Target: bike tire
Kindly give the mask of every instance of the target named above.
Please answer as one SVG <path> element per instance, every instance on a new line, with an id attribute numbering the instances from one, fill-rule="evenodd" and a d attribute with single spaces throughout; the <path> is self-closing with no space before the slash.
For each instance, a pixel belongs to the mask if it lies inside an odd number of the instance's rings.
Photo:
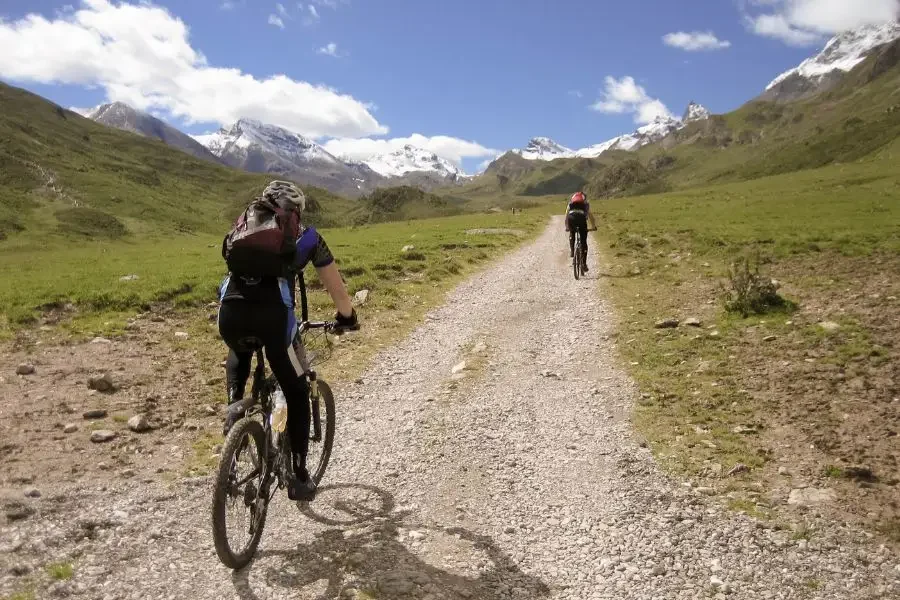
<path id="1" fill-rule="evenodd" d="M 318 486 L 323 478 L 329 462 L 333 446 L 336 422 L 335 405 L 333 393 L 330 387 L 325 381 L 318 379 L 317 384 L 319 389 L 320 413 L 324 412 L 324 425 L 321 454 L 318 463 L 313 470 L 310 471 L 310 475 Z"/>
<path id="2" fill-rule="evenodd" d="M 253 559 L 261 539 L 267 515 L 267 498 L 263 503 L 262 513 L 257 518 L 257 523 L 246 546 L 236 553 L 229 544 L 226 517 L 226 506 L 228 499 L 229 479 L 233 457 L 239 449 L 241 441 L 249 434 L 262 461 L 266 460 L 265 434 L 261 424 L 255 420 L 246 417 L 234 425 L 228 435 L 223 446 L 216 475 L 212 503 L 212 529 L 214 546 L 219 559 L 224 565 L 232 569 L 241 569 Z M 265 472 L 269 470 L 264 461 L 261 466 Z"/>
<path id="3" fill-rule="evenodd" d="M 582 258 L 581 253 L 581 249 L 580 245 L 576 245 L 574 252 L 573 263 L 574 276 L 577 281 L 580 277 L 581 273 L 581 262 Z"/>

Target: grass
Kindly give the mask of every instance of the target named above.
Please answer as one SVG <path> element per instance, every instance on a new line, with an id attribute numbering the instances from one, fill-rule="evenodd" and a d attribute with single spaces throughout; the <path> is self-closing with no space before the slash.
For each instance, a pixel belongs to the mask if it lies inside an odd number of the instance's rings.
<path id="1" fill-rule="evenodd" d="M 881 332 L 877 338 L 871 317 L 854 315 L 852 301 L 858 290 L 876 286 L 857 265 L 891 264 L 900 247 L 900 177 L 891 160 L 875 158 L 850 164 L 666 194 L 608 200 L 594 204 L 607 261 L 603 289 L 611 295 L 619 312 L 619 351 L 644 393 L 635 410 L 634 421 L 663 464 L 682 474 L 702 477 L 710 463 L 721 463 L 724 472 L 739 461 L 752 468 L 746 483 L 757 482 L 774 467 L 775 450 L 765 431 L 781 402 L 792 401 L 774 378 L 764 383 L 765 403 L 748 390 L 754 372 L 768 373 L 786 358 L 786 353 L 843 367 L 861 363 L 884 367 L 893 358 Z M 762 276 L 784 279 L 780 291 L 788 301 L 781 307 L 765 307 L 764 314 L 727 312 L 720 293 L 733 260 L 758 254 Z M 668 318 L 698 317 L 702 326 L 654 329 L 655 321 Z M 832 304 L 843 299 L 851 303 L 837 315 L 827 313 Z M 839 321 L 839 330 L 827 331 L 816 323 L 825 320 Z M 759 428 L 762 434 L 735 433 L 735 428 Z M 806 424 L 815 425 L 818 415 L 806 415 Z M 874 267 L 876 277 L 886 267 Z M 884 296 L 893 293 L 879 285 Z"/>
<path id="2" fill-rule="evenodd" d="M 35 600 L 36 597 L 33 588 L 28 588 L 7 596 L 0 597 L 3 600 Z"/>
<path id="3" fill-rule="evenodd" d="M 70 580 L 74 575 L 74 567 L 72 563 L 65 562 L 51 563 L 45 567 L 45 570 L 52 579 L 59 581 Z"/>
<path id="4" fill-rule="evenodd" d="M 185 476 L 196 476 L 208 474 L 214 470 L 218 461 L 218 457 L 214 456 L 214 449 L 224 441 L 222 435 L 205 432 L 195 438 L 191 446 L 191 455 L 187 460 L 185 467 Z"/>

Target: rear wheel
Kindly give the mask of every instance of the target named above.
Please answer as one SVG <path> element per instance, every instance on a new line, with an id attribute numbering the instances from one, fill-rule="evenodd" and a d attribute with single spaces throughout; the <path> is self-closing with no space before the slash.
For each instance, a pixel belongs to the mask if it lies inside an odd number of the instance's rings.
<path id="1" fill-rule="evenodd" d="M 335 406 L 333 394 L 329 385 L 319 378 L 316 383 L 318 388 L 318 397 L 310 397 L 310 435 L 307 460 L 307 464 L 310 468 L 310 475 L 318 486 L 321 482 L 328 465 L 333 445 L 335 430 Z"/>
<path id="2" fill-rule="evenodd" d="M 579 243 L 575 248 L 574 252 L 573 263 L 573 267 L 575 279 L 578 280 L 582 273 L 582 269 L 581 262 L 583 257 L 581 247 Z"/>
<path id="3" fill-rule="evenodd" d="M 260 422 L 246 417 L 233 426 L 224 443 L 216 476 L 212 504 L 212 524 L 214 545 L 221 563 L 233 569 L 240 569 L 248 564 L 256 552 L 264 527 L 268 502 L 266 477 L 268 471 L 265 459 L 265 434 Z M 241 463 L 246 460 L 246 465 L 242 470 Z"/>

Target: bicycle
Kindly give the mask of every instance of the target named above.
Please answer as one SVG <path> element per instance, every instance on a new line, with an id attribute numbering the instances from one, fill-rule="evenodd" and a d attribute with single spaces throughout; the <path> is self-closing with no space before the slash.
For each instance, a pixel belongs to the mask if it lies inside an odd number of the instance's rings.
<path id="1" fill-rule="evenodd" d="M 282 393 L 274 375 L 266 376 L 263 349 L 258 346 L 255 350 L 256 360 L 251 395 L 247 403 L 245 416 L 231 428 L 223 444 L 214 484 L 212 506 L 212 530 L 215 549 L 221 563 L 233 569 L 239 569 L 247 565 L 254 556 L 261 539 L 269 504 L 277 491 L 287 486 L 293 479 L 293 463 L 288 432 L 273 425 L 272 418 L 276 393 Z M 335 430 L 335 406 L 332 391 L 326 382 L 318 378 L 306 349 L 305 341 L 302 337 L 300 364 L 309 385 L 310 427 L 308 464 L 316 466 L 309 471 L 317 486 L 324 476 L 331 454 Z M 229 505 L 233 508 L 247 508 L 250 514 L 246 542 L 236 550 L 229 539 L 229 530 L 236 534 L 238 530 L 227 527 L 226 516 Z M 335 322 L 312 322 L 304 320 L 297 326 L 301 336 L 312 330 L 321 330 L 326 334 L 335 332 Z M 251 458 L 253 468 L 248 475 L 240 477 L 237 472 L 237 463 L 245 451 L 256 450 L 255 459 Z M 318 460 L 313 460 L 314 450 L 319 452 Z"/>
<path id="2" fill-rule="evenodd" d="M 583 249 L 580 235 L 576 235 L 573 256 L 573 270 L 575 279 L 577 280 L 582 276 L 586 274 L 586 261 L 587 259 L 586 254 Z M 597 228 L 589 229 L 586 231 L 595 231 Z"/>

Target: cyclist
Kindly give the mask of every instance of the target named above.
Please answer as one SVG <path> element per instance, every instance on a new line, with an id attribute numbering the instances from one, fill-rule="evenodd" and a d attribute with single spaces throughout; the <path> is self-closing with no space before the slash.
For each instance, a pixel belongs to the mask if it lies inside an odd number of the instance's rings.
<path id="1" fill-rule="evenodd" d="M 588 272 L 587 261 L 588 250 L 587 237 L 587 233 L 588 229 L 587 224 L 589 220 L 594 230 L 596 230 L 596 223 L 585 194 L 583 191 L 576 191 L 568 201 L 565 217 L 565 223 L 566 231 L 569 232 L 570 253 L 570 257 L 574 257 L 574 249 L 576 232 L 578 235 L 582 246 L 584 262 L 584 270 Z"/>
<path id="2" fill-rule="evenodd" d="M 294 294 L 297 277 L 243 277 L 229 273 L 220 286 L 218 324 L 220 334 L 230 350 L 226 363 L 226 382 L 229 405 L 224 427 L 225 434 L 242 417 L 248 406 L 242 401 L 250 370 L 253 340 L 258 340 L 264 348 L 266 358 L 285 395 L 288 406 L 288 431 L 292 447 L 296 479 L 288 486 L 289 499 L 310 501 L 315 497 L 316 485 L 306 470 L 310 420 L 308 396 L 309 388 L 300 366 L 297 353 L 300 342 L 294 310 Z M 322 236 L 314 228 L 302 226 L 296 244 L 295 272 L 300 273 L 308 263 L 314 266 L 322 283 L 338 309 L 335 316 L 338 332 L 359 329 L 357 316 L 332 255 Z M 273 181 L 264 189 L 263 196 L 290 202 L 301 215 L 305 206 L 305 197 L 302 191 L 289 182 Z"/>

